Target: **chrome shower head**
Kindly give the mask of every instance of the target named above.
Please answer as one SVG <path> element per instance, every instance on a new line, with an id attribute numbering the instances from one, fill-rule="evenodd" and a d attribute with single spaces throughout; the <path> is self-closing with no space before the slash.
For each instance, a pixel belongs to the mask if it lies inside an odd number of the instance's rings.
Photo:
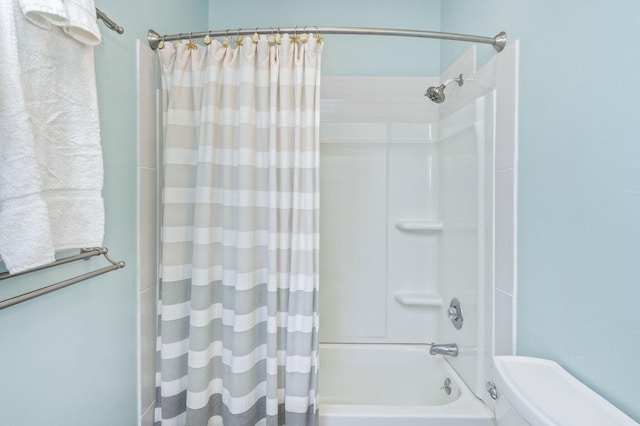
<path id="1" fill-rule="evenodd" d="M 440 103 L 444 102 L 445 98 L 444 90 L 446 86 L 443 84 L 437 87 L 433 86 L 428 88 L 425 95 L 426 96 L 432 101 L 439 104 Z"/>
<path id="2" fill-rule="evenodd" d="M 458 77 L 448 80 L 444 83 L 437 87 L 433 86 L 428 88 L 425 94 L 430 100 L 438 104 L 444 102 L 445 98 L 446 98 L 444 92 L 446 85 L 453 81 L 457 82 L 459 86 L 463 86 L 464 80 L 462 73 Z"/>

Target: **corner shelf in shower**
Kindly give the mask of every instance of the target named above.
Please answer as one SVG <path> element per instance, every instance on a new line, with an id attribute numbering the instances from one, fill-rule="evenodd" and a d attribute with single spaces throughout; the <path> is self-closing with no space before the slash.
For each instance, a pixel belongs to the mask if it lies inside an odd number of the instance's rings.
<path id="1" fill-rule="evenodd" d="M 437 231 L 441 231 L 443 228 L 443 224 L 441 221 L 421 220 L 400 220 L 395 223 L 396 228 L 402 231 L 411 232 Z"/>
<path id="2" fill-rule="evenodd" d="M 406 306 L 438 307 L 442 306 L 443 301 L 441 297 L 429 292 L 396 292 L 394 295 L 395 300 L 399 303 Z"/>

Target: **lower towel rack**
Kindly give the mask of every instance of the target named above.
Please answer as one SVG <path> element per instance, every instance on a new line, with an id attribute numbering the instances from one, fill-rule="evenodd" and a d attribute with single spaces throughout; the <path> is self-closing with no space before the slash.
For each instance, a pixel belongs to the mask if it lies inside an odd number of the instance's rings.
<path id="1" fill-rule="evenodd" d="M 57 290 L 103 274 L 112 271 L 126 267 L 124 261 L 115 261 L 108 256 L 108 249 L 105 247 L 92 248 L 82 249 L 80 254 L 65 257 L 43 266 L 12 274 L 7 272 L 0 274 L 0 280 L 7 279 L 44 269 L 96 256 L 102 255 L 112 265 L 93 271 L 47 286 L 13 297 L 0 301 L 0 310 Z"/>

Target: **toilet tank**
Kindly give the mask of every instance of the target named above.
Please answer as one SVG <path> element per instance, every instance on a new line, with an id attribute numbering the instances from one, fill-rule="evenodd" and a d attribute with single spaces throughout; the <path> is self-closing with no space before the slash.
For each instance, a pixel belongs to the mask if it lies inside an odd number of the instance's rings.
<path id="1" fill-rule="evenodd" d="M 498 400 L 496 406 L 496 417 L 498 426 L 574 426 L 578 425 L 583 426 L 638 426 L 636 422 L 592 390 L 571 375 L 554 361 L 536 358 L 512 356 L 494 356 L 495 382 L 498 392 Z"/>

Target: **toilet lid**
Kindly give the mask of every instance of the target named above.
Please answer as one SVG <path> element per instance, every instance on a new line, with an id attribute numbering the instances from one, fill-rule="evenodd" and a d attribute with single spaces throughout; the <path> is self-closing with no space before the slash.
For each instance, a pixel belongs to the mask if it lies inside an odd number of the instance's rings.
<path id="1" fill-rule="evenodd" d="M 575 378 L 554 361 L 536 358 L 512 356 L 493 357 L 496 374 L 496 384 L 500 396 L 505 397 L 515 410 L 531 425 L 585 426 L 621 425 L 638 426 L 636 422 Z"/>

